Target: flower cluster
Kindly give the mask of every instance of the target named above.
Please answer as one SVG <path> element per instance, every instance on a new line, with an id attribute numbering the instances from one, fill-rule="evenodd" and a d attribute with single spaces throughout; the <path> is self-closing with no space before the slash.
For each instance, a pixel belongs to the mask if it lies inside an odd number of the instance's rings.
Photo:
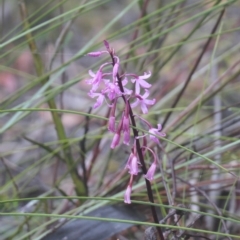
<path id="1" fill-rule="evenodd" d="M 145 80 L 151 77 L 151 72 L 146 72 L 140 76 L 132 73 L 122 74 L 119 73 L 120 65 L 120 61 L 114 50 L 110 48 L 108 42 L 104 41 L 107 51 L 103 51 L 91 52 L 87 54 L 89 56 L 98 57 L 104 54 L 110 54 L 112 61 L 102 64 L 99 68 L 96 73 L 89 71 L 90 79 L 86 80 L 87 84 L 91 85 L 91 88 L 88 94 L 91 98 L 97 98 L 93 108 L 99 108 L 105 101 L 111 109 L 109 119 L 108 130 L 114 133 L 114 136 L 112 140 L 111 147 L 113 149 L 119 145 L 121 140 L 121 136 L 123 135 L 123 143 L 130 146 L 131 138 L 130 125 L 132 108 L 139 106 L 143 114 L 147 114 L 149 106 L 154 105 L 156 99 L 148 99 L 149 95 L 149 89 L 152 85 Z M 139 137 L 134 135 L 134 141 L 131 153 L 126 165 L 126 169 L 128 169 L 131 176 L 124 198 L 125 203 L 131 203 L 130 198 L 133 180 L 133 176 L 138 174 L 138 168 L 141 164 L 138 159 L 136 143 Z M 151 140 L 159 145 L 159 140 L 157 136 L 164 137 L 165 133 L 161 132 L 161 124 L 158 124 L 158 128 L 153 128 L 151 124 L 141 117 L 138 118 L 145 122 L 149 129 L 148 133 L 150 140 Z M 156 156 L 154 152 L 146 146 L 146 135 L 144 135 L 143 145 L 142 150 L 144 154 L 147 149 L 153 153 L 154 161 L 145 176 L 149 181 L 153 180 L 156 167 Z M 124 109 L 121 118 L 117 124 L 115 120 L 115 116 L 116 108 L 119 98 L 123 98 L 124 102 Z M 134 90 L 129 89 L 128 84 L 130 83 L 134 84 Z M 109 69 L 113 69 L 110 72 L 105 69 Z"/>

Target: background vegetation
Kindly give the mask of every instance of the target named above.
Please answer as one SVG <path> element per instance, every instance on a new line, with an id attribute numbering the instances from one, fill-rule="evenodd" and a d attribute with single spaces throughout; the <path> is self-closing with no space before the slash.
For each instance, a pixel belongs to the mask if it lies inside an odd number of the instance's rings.
<path id="1" fill-rule="evenodd" d="M 88 52 L 105 48 L 102 40 L 107 39 L 120 57 L 123 71 L 136 73 L 140 75 L 149 70 L 153 73 L 150 81 L 153 85 L 151 95 L 158 100 L 146 117 L 152 124 L 162 123 L 168 137 L 161 139 L 162 149 L 158 149 L 162 165 L 162 175 L 159 169 L 152 186 L 161 226 L 167 239 L 239 239 L 240 227 L 239 143 L 240 61 L 239 57 L 240 47 L 240 2 L 236 0 L 124 0 L 120 1 L 102 0 L 50 0 L 46 1 L 38 0 L 1 0 L 0 113 L 0 204 L 0 239 L 122 239 L 144 239 L 144 231 L 147 240 L 154 239 L 154 226 L 143 177 L 136 179 L 133 188 L 132 205 L 123 205 L 123 195 L 128 183 L 128 175 L 124 167 L 131 150 L 123 145 L 114 151 L 109 148 L 113 135 L 107 131 L 106 122 L 108 115 L 108 107 L 92 110 L 94 102 L 87 94 L 89 87 L 86 83 L 89 68 L 95 71 L 106 58 L 91 58 L 84 55 Z M 139 130 L 144 131 L 144 126 L 139 125 Z M 149 230 L 153 235 L 151 239 Z"/>

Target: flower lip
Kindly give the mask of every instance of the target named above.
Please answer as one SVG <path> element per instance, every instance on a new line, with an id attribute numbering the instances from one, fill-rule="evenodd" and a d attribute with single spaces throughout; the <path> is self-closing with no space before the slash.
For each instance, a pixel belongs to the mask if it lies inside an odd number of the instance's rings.
<path id="1" fill-rule="evenodd" d="M 131 195 L 132 188 L 129 184 L 125 192 L 124 197 L 124 202 L 127 204 L 131 204 L 131 197 L 130 199 Z"/>
<path id="2" fill-rule="evenodd" d="M 135 106 L 140 105 L 141 109 L 143 113 L 143 114 L 147 114 L 148 112 L 147 104 L 148 105 L 154 105 L 155 103 L 155 99 L 150 100 L 146 98 L 149 96 L 149 91 L 145 89 L 145 91 L 144 95 L 136 94 L 135 97 L 137 98 L 135 102 L 131 104 L 131 107 L 137 107 Z"/>
<path id="3" fill-rule="evenodd" d="M 136 76 L 131 80 L 134 84 L 135 82 L 135 94 L 140 94 L 141 88 L 141 87 L 145 89 L 147 88 L 151 88 L 149 87 L 153 86 L 144 80 L 147 79 L 151 76 L 151 72 L 150 71 L 147 73 L 144 72 L 144 75 L 140 76 Z"/>
<path id="4" fill-rule="evenodd" d="M 154 161 L 151 165 L 147 172 L 145 176 L 146 179 L 150 181 L 154 180 L 154 176 L 156 169 L 156 161 Z"/>
<path id="5" fill-rule="evenodd" d="M 162 127 L 162 125 L 161 124 L 157 124 L 158 128 L 150 128 L 149 131 L 150 135 L 149 136 L 151 140 L 158 144 L 160 144 L 159 139 L 155 136 L 153 136 L 155 135 L 158 135 L 160 137 L 165 137 L 166 135 L 166 133 L 162 132 L 161 133 Z M 152 134 L 153 134 L 155 134 L 153 135 Z"/>
<path id="6" fill-rule="evenodd" d="M 139 163 L 137 158 L 136 153 L 135 154 L 133 150 L 129 157 L 127 163 L 125 167 L 125 169 L 129 169 L 129 173 L 132 175 L 138 175 L 138 167 Z"/>
<path id="7" fill-rule="evenodd" d="M 87 94 L 92 98 L 98 97 L 97 98 L 97 100 L 93 107 L 95 109 L 101 106 L 105 98 L 103 94 L 102 93 L 98 93 L 90 92 Z"/>
<path id="8" fill-rule="evenodd" d="M 115 133 L 115 116 L 110 116 L 109 120 L 108 129 L 110 131 L 114 133 Z"/>
<path id="9" fill-rule="evenodd" d="M 118 146 L 120 141 L 121 136 L 117 131 L 114 136 L 111 144 L 111 148 L 113 149 Z"/>

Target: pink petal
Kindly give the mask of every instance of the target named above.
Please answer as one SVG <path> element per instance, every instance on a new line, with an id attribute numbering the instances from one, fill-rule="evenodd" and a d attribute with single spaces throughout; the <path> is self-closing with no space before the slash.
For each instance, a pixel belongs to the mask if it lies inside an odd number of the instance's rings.
<path id="1" fill-rule="evenodd" d="M 148 108 L 147 108 L 145 103 L 142 101 L 141 102 L 141 109 L 143 113 L 143 114 L 147 114 L 148 112 Z"/>
<path id="2" fill-rule="evenodd" d="M 144 75 L 139 77 L 139 78 L 144 79 L 149 79 L 147 78 L 151 77 L 151 72 L 149 71 L 148 73 L 144 72 Z"/>
<path id="3" fill-rule="evenodd" d="M 115 117 L 113 116 L 112 115 L 109 119 L 109 121 L 108 130 L 112 132 L 115 132 Z"/>
<path id="4" fill-rule="evenodd" d="M 140 86 L 137 80 L 135 87 L 135 94 L 140 94 Z"/>
<path id="5" fill-rule="evenodd" d="M 155 143 L 160 144 L 159 139 L 156 137 L 152 135 L 149 135 L 150 139 L 155 142 Z"/>
<path id="6" fill-rule="evenodd" d="M 124 202 L 128 204 L 131 204 L 131 198 L 130 200 L 131 194 L 132 189 L 130 185 L 129 184 L 125 192 L 124 197 Z"/>
<path id="7" fill-rule="evenodd" d="M 89 56 L 96 57 L 100 56 L 103 52 L 104 51 L 97 51 L 95 52 L 91 52 L 87 54 Z"/>
<path id="8" fill-rule="evenodd" d="M 145 174 L 145 178 L 149 180 L 150 181 L 152 181 L 154 179 L 154 175 L 156 170 L 156 162 L 154 161 L 150 167 L 146 175 Z"/>
<path id="9" fill-rule="evenodd" d="M 131 153 L 128 159 L 127 163 L 125 167 L 125 169 L 130 169 L 130 165 L 133 157 L 135 156 L 133 155 L 135 154 Z"/>
<path id="10" fill-rule="evenodd" d="M 99 97 L 98 97 L 96 102 L 93 107 L 94 109 L 97 108 L 102 105 L 102 104 L 104 100 L 104 95 L 100 94 L 99 93 Z"/>
<path id="11" fill-rule="evenodd" d="M 88 72 L 90 76 L 94 78 L 95 77 L 95 73 L 91 70 L 88 71 Z"/>
<path id="12" fill-rule="evenodd" d="M 159 132 L 158 135 L 162 137 L 165 137 L 167 135 L 165 133 L 161 132 Z"/>
<path id="13" fill-rule="evenodd" d="M 110 50 L 110 48 L 109 44 L 107 40 L 105 40 L 103 41 L 105 46 L 107 50 Z"/>
<path id="14" fill-rule="evenodd" d="M 130 165 L 129 168 L 129 173 L 132 175 L 138 175 L 138 160 L 136 156 L 135 154 L 131 160 L 130 164 L 128 165 Z"/>
<path id="15" fill-rule="evenodd" d="M 114 64 L 113 71 L 113 78 L 115 78 L 118 72 L 119 67 L 119 63 L 118 62 Z"/>
<path id="16" fill-rule="evenodd" d="M 149 100 L 150 99 L 146 99 L 144 100 L 143 100 L 145 104 L 150 105 L 154 105 L 156 100 L 155 99 Z"/>
<path id="17" fill-rule="evenodd" d="M 122 85 L 125 86 L 128 82 L 127 78 L 125 77 L 122 81 Z"/>
<path id="18" fill-rule="evenodd" d="M 134 78 L 130 80 L 132 81 L 130 82 L 135 83 L 137 79 L 135 78 Z"/>
<path id="19" fill-rule="evenodd" d="M 145 89 L 145 92 L 143 96 L 142 94 L 142 98 L 145 99 L 149 96 L 149 91 Z"/>
<path id="20" fill-rule="evenodd" d="M 124 131 L 124 135 L 123 142 L 124 144 L 129 145 L 130 143 L 130 130 L 126 130 L 128 131 Z"/>
<path id="21" fill-rule="evenodd" d="M 122 127 L 123 131 L 128 131 L 129 129 L 129 117 L 126 117 L 124 114 L 123 121 L 123 129 Z"/>
<path id="22" fill-rule="evenodd" d="M 120 137 L 121 137 L 119 133 L 115 133 L 115 134 L 112 141 L 111 146 L 112 150 L 113 149 L 118 145 L 120 141 Z"/>
<path id="23" fill-rule="evenodd" d="M 131 95 L 133 91 L 124 87 L 123 86 L 124 92 L 124 94 L 127 95 Z"/>
<path id="24" fill-rule="evenodd" d="M 146 82 L 145 80 L 139 79 L 139 84 L 144 88 L 150 88 L 152 85 Z"/>
<path id="25" fill-rule="evenodd" d="M 137 100 L 133 103 L 131 103 L 131 107 L 133 108 L 137 106 L 139 103 L 140 102 L 139 99 L 135 99 Z"/>

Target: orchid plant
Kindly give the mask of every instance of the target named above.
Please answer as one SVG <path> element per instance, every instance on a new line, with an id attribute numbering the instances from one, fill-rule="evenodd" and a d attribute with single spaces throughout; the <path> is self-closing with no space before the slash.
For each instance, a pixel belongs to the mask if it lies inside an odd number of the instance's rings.
<path id="1" fill-rule="evenodd" d="M 166 137 L 165 133 L 161 132 L 162 128 L 160 123 L 156 129 L 146 120 L 139 116 L 138 119 L 142 120 L 147 126 L 149 129 L 148 133 L 140 137 L 136 128 L 132 128 L 133 132 L 133 143 L 131 144 L 130 121 L 132 126 L 136 127 L 135 117 L 138 115 L 133 114 L 132 108 L 140 107 L 143 114 L 147 114 L 150 106 L 154 105 L 156 99 L 148 99 L 149 95 L 149 90 L 152 85 L 145 80 L 151 78 L 151 72 L 145 72 L 142 76 L 131 73 L 119 74 L 120 64 L 120 59 L 115 53 L 114 49 L 110 48 L 109 44 L 106 40 L 104 43 L 107 51 L 98 51 L 89 53 L 86 55 L 93 57 L 98 57 L 104 54 L 109 54 L 112 60 L 101 65 L 96 73 L 90 70 L 89 71 L 90 79 L 86 80 L 87 84 L 91 85 L 91 88 L 88 94 L 91 98 L 97 98 L 93 108 L 99 108 L 105 101 L 111 109 L 108 124 L 108 130 L 114 133 L 111 145 L 112 150 L 113 149 L 120 145 L 122 134 L 123 136 L 123 144 L 131 145 L 131 152 L 125 168 L 129 170 L 130 178 L 124 197 L 124 203 L 131 204 L 131 194 L 134 176 L 139 174 L 139 167 L 140 165 L 147 182 L 153 180 L 157 164 L 157 157 L 154 151 L 147 147 L 146 135 L 149 135 L 150 140 L 157 144 L 160 144 L 158 136 L 161 137 Z M 116 122 L 116 107 L 120 98 L 124 99 L 124 109 L 118 124 Z M 143 156 L 145 153 L 148 149 L 152 154 L 154 160 L 147 172 Z M 128 88 L 129 83 L 135 84 L 134 91 Z M 104 71 L 107 66 L 111 66 L 112 71 L 110 72 Z M 144 138 L 141 145 L 140 143 L 139 138 Z M 149 189 L 149 182 L 147 186 Z"/>

